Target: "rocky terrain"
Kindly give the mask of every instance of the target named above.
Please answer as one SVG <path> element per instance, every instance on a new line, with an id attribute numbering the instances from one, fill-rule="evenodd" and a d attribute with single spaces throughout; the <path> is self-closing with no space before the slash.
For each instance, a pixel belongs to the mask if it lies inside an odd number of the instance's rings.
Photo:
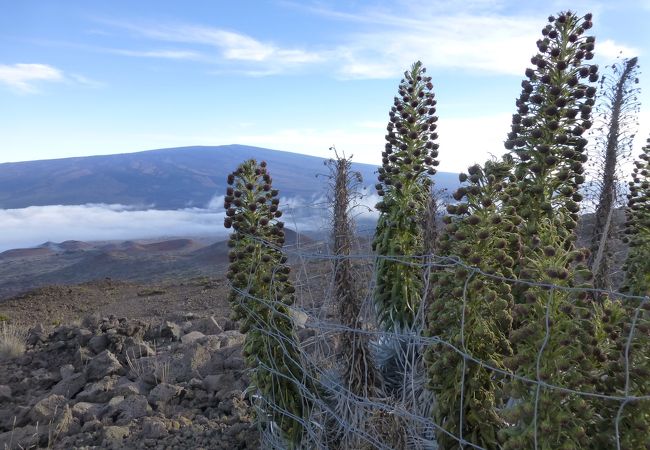
<path id="1" fill-rule="evenodd" d="M 236 449 L 259 448 L 259 431 L 253 422 L 253 410 L 245 392 L 248 380 L 241 353 L 243 337 L 230 319 L 230 307 L 227 301 L 228 286 L 224 276 L 211 276 L 148 283 L 103 279 L 77 284 L 50 285 L 28 291 L 0 302 L 0 450 L 36 448 L 71 449 Z M 26 348 L 15 357 L 3 352 L 2 340 L 4 328 L 17 331 Z M 300 339 L 308 339 L 313 331 L 302 328 L 299 333 Z M 324 298 L 321 292 L 310 286 L 314 298 Z M 318 268 L 309 264 L 313 280 Z"/>
<path id="2" fill-rule="evenodd" d="M 104 317 L 114 314 L 120 317 L 149 321 L 172 317 L 177 317 L 179 321 L 186 312 L 192 312 L 199 315 L 215 315 L 215 317 L 228 317 L 230 312 L 226 299 L 227 291 L 226 280 L 222 277 L 199 277 L 180 282 L 172 281 L 148 283 L 102 279 L 74 285 L 51 285 L 27 291 L 19 295 L 0 302 L 0 321 L 7 321 L 27 329 L 40 324 L 50 327 L 66 324 L 80 323 L 83 318 L 89 315 Z"/>
<path id="3" fill-rule="evenodd" d="M 21 356 L 0 358 L 0 449 L 42 448 L 65 449 L 243 449 L 258 447 L 258 431 L 252 420 L 252 407 L 243 393 L 248 383 L 241 351 L 243 336 L 236 329 L 236 325 L 225 318 L 187 313 L 164 319 L 147 320 L 95 315 L 85 317 L 78 325 L 63 325 L 48 329 L 41 324 L 30 327 L 26 337 L 27 349 Z"/>
<path id="4" fill-rule="evenodd" d="M 240 352 L 243 337 L 229 319 L 230 309 L 226 300 L 227 288 L 223 277 L 201 277 L 178 282 L 141 283 L 103 279 L 76 285 L 53 285 L 31 290 L 0 303 L 0 321 L 23 333 L 26 350 L 19 356 L 0 355 L 0 449 L 43 448 L 78 449 L 106 448 L 215 449 L 257 448 L 258 429 L 252 424 L 252 410 L 243 392 L 248 383 Z"/>

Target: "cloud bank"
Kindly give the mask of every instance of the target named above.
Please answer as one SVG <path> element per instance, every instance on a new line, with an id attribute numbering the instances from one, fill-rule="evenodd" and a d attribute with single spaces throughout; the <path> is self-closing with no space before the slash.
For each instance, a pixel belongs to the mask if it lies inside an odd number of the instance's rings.
<path id="1" fill-rule="evenodd" d="M 15 248 L 24 248 L 36 246 L 48 241 L 57 242 L 68 240 L 92 241 L 137 239 L 170 236 L 206 236 L 225 237 L 227 233 L 223 226 L 224 211 L 217 209 L 206 209 L 192 208 L 180 210 L 136 210 L 124 205 L 88 204 L 64 206 L 60 205 L 34 206 L 25 208 L 0 210 L 0 251 Z"/>
<path id="2" fill-rule="evenodd" d="M 222 226 L 225 213 L 223 206 L 223 196 L 215 196 L 205 208 L 189 208 L 178 210 L 137 209 L 130 206 L 115 204 L 56 205 L 34 206 L 18 209 L 0 209 L 0 252 L 10 249 L 35 247 L 46 242 L 60 242 L 68 240 L 94 241 L 206 236 L 218 240 L 226 238 L 229 231 Z M 297 198 L 282 198 L 280 206 L 284 213 L 282 218 L 288 228 L 302 232 L 322 233 L 327 231 L 329 216 L 326 200 L 321 197 L 309 199 Z M 372 219 L 375 214 L 367 209 L 374 206 L 378 199 L 374 194 L 365 197 L 361 203 L 367 207 L 358 209 L 360 217 Z"/>

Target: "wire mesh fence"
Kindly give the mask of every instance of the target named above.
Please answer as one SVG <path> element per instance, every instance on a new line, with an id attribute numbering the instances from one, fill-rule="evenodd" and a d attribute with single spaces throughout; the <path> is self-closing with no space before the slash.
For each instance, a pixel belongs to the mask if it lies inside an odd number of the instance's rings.
<path id="1" fill-rule="evenodd" d="M 459 448 L 489 449 L 476 443 L 464 430 L 467 374 L 470 367 L 480 367 L 505 386 L 516 383 L 532 393 L 532 448 L 549 448 L 542 445 L 540 436 L 547 432 L 542 417 L 544 406 L 549 400 L 581 399 L 603 408 L 598 413 L 610 436 L 611 448 L 626 449 L 624 433 L 636 432 L 624 424 L 631 406 L 650 403 L 650 391 L 646 390 L 650 373 L 642 380 L 643 370 L 633 370 L 636 364 L 647 364 L 650 348 L 640 347 L 639 336 L 647 336 L 650 319 L 650 298 L 589 288 L 565 286 L 527 280 L 516 280 L 484 272 L 455 258 L 432 255 L 387 258 L 398 264 L 419 267 L 425 275 L 423 298 L 412 328 L 387 332 L 378 327 L 373 317 L 374 267 L 379 258 L 363 244 L 357 246 L 356 253 L 348 256 L 333 255 L 322 243 L 301 243 L 299 238 L 295 245 L 283 249 L 293 266 L 296 303 L 288 310 L 271 296 L 264 298 L 251 295 L 246 289 L 236 289 L 241 306 L 261 325 L 255 329 L 283 348 L 293 348 L 295 340 L 299 341 L 299 360 L 291 362 L 305 369 L 295 378 L 280 366 L 261 364 L 257 369 L 288 380 L 300 391 L 306 416 L 300 417 L 280 405 L 274 395 L 264 397 L 251 391 L 260 420 L 263 446 L 267 448 L 288 448 L 276 424 L 266 419 L 273 413 L 288 417 L 300 424 L 304 431 L 301 448 L 418 449 L 438 449 L 437 437 L 443 435 L 453 440 Z M 576 388 L 575 384 L 558 382 L 542 366 L 547 362 L 549 341 L 555 331 L 552 316 L 558 296 L 577 298 L 579 293 L 587 293 L 600 300 L 619 301 L 624 305 L 628 321 L 624 346 L 620 350 L 622 371 L 616 374 L 592 374 L 607 385 L 606 377 L 611 380 L 611 389 Z M 535 356 L 534 374 L 519 373 L 474 356 L 466 341 L 467 327 L 465 322 L 471 283 L 476 281 L 505 283 L 536 288 L 535 292 L 544 299 L 543 336 Z M 457 383 L 460 398 L 457 419 L 461 425 L 455 434 L 435 420 L 436 397 L 430 389 L 423 354 L 430 348 L 450 350 L 458 356 L 462 365 Z M 426 312 L 436 297 L 430 294 L 434 284 L 428 274 L 443 271 L 454 271 L 460 267 L 466 270 L 459 307 L 462 312 L 457 327 L 460 338 L 455 342 L 427 334 Z M 352 391 L 343 376 L 337 347 L 344 332 L 370 343 L 370 358 L 381 368 L 384 384 L 361 395 Z M 337 316 L 334 298 L 336 261 L 351 259 L 356 281 L 364 300 L 357 327 L 346 326 Z M 265 327 L 258 308 L 250 307 L 255 302 L 263 302 L 272 313 L 293 320 L 297 336 L 290 336 Z M 505 409 L 523 401 L 507 394 L 507 389 L 500 406 Z M 396 366 L 385 365 L 386 353 L 400 361 Z M 505 419 L 504 427 L 514 426 L 512 419 Z M 571 367 L 557 370 L 571 371 Z"/>

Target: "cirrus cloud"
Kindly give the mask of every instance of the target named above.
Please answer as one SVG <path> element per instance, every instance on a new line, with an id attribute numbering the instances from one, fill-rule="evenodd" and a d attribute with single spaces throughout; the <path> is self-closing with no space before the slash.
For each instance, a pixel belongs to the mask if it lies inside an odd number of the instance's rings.
<path id="1" fill-rule="evenodd" d="M 64 73 L 64 71 L 50 65 L 37 63 L 18 63 L 11 65 L 6 65 L 0 64 L 0 85 L 5 85 L 12 91 L 21 94 L 35 94 L 40 92 L 40 85 L 43 83 L 63 83 L 69 85 L 73 85 L 94 88 L 105 87 L 104 83 L 89 78 L 83 75 L 75 73 Z"/>
<path id="2" fill-rule="evenodd" d="M 252 76 L 259 76 L 270 75 L 285 72 L 290 68 L 302 65 L 325 61 L 325 55 L 318 52 L 305 50 L 298 47 L 283 47 L 272 42 L 262 41 L 246 34 L 215 27 L 196 24 L 158 24 L 152 25 L 122 21 L 100 21 L 108 25 L 127 30 L 138 36 L 159 41 L 216 49 L 218 53 L 211 58 L 196 49 L 180 51 L 175 51 L 172 56 L 167 52 L 136 52 L 125 50 L 119 50 L 123 55 L 134 56 L 169 58 L 180 54 L 183 59 L 201 59 L 205 62 L 228 62 L 248 65 L 249 69 L 242 72 Z M 202 58 L 194 58 L 199 54 Z"/>
<path id="3" fill-rule="evenodd" d="M 60 82 L 64 80 L 64 75 L 62 71 L 52 66 L 44 64 L 36 64 L 18 63 L 11 65 L 0 65 L 0 83 L 5 85 L 14 90 L 21 93 L 33 93 L 38 92 L 37 82 Z"/>
<path id="4" fill-rule="evenodd" d="M 629 58 L 637 56 L 640 54 L 640 50 L 636 48 L 629 46 L 624 45 L 617 43 L 610 39 L 607 39 L 601 42 L 597 42 L 597 46 L 596 48 L 600 55 L 608 60 L 612 60 L 619 56 L 625 58 Z"/>
<path id="5" fill-rule="evenodd" d="M 223 65 L 216 73 L 233 72 L 256 77 L 287 73 L 296 69 L 318 70 L 329 68 L 328 72 L 340 79 L 383 79 L 399 77 L 404 69 L 417 60 L 424 61 L 430 69 L 464 70 L 501 75 L 521 75 L 527 65 L 543 22 L 541 8 L 520 8 L 514 12 L 505 0 L 448 0 L 437 2 L 421 0 L 398 0 L 389 3 L 373 2 L 341 6 L 337 9 L 322 6 L 322 2 L 296 2 L 284 1 L 284 5 L 336 22 L 350 22 L 353 26 L 338 34 L 335 41 L 316 44 L 307 41 L 277 43 L 237 31 L 196 23 L 154 23 L 108 20 L 100 20 L 103 24 L 130 31 L 133 37 L 181 45 L 190 49 L 175 51 L 185 58 L 198 52 L 205 57 L 202 62 Z M 606 36 L 597 53 L 607 57 L 620 49 L 627 53 L 635 50 Z M 123 55 L 170 58 L 167 52 L 135 52 L 124 50 Z"/>

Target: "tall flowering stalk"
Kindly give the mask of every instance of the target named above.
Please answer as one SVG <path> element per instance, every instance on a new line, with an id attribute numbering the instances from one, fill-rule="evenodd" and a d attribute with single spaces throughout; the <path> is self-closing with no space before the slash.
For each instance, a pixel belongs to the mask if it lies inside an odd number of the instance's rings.
<path id="1" fill-rule="evenodd" d="M 647 356 L 650 345 L 650 301 L 627 298 L 616 300 L 604 299 L 601 320 L 602 349 L 607 357 L 602 367 L 597 390 L 609 395 L 623 398 L 650 395 L 650 361 Z M 650 265 L 648 259 L 650 247 L 650 139 L 634 166 L 629 188 L 626 225 L 624 241 L 629 244 L 629 252 L 624 266 L 625 276 L 622 292 L 641 297 L 650 295 Z M 630 400 L 625 402 L 604 402 L 599 409 L 602 418 L 595 429 L 594 442 L 601 448 L 641 449 L 650 447 L 650 400 Z"/>
<path id="2" fill-rule="evenodd" d="M 642 152 L 634 163 L 632 179 L 629 183 L 629 187 L 626 228 L 625 232 L 627 241 L 630 248 L 624 268 L 626 275 L 624 290 L 635 295 L 646 296 L 650 295 L 650 236 L 650 139 L 648 139 L 647 145 L 643 147 Z"/>
<path id="3" fill-rule="evenodd" d="M 592 250 L 588 263 L 594 275 L 594 287 L 601 289 L 612 289 L 611 270 L 614 249 L 613 242 L 615 235 L 614 212 L 622 196 L 618 185 L 620 180 L 618 170 L 623 162 L 629 155 L 636 128 L 636 115 L 639 109 L 637 97 L 639 90 L 633 86 L 638 83 L 638 71 L 637 58 L 631 58 L 612 66 L 610 76 L 605 76 L 601 82 L 600 105 L 603 135 L 597 137 L 595 160 L 598 165 L 597 196 L 598 201 L 595 213 L 595 222 L 591 237 Z"/>
<path id="4" fill-rule="evenodd" d="M 290 449 L 300 445 L 304 429 L 300 420 L 308 416 L 309 402 L 304 396 L 301 385 L 305 384 L 305 375 L 289 308 L 294 302 L 295 289 L 289 279 L 290 270 L 281 249 L 284 242 L 283 223 L 278 220 L 282 214 L 279 208 L 278 191 L 272 188 L 270 175 L 267 171 L 265 162 L 258 163 L 254 160 L 248 160 L 240 165 L 227 179 L 229 186 L 226 193 L 224 205 L 226 210 L 225 227 L 234 229 L 229 241 L 230 252 L 229 256 L 230 264 L 227 276 L 232 286 L 229 298 L 236 320 L 240 320 L 242 333 L 246 333 L 243 351 L 247 364 L 252 370 L 252 385 L 261 394 L 263 415 L 258 418 L 265 427 L 271 422 L 279 428 Z"/>
<path id="5" fill-rule="evenodd" d="M 477 165 L 469 167 L 469 174 L 460 174 L 460 181 L 467 183 L 457 190 L 453 197 L 460 203 L 447 206 L 448 214 L 444 219 L 446 226 L 442 233 L 438 246 L 443 255 L 460 257 L 463 266 L 433 272 L 434 293 L 428 319 L 428 333 L 454 346 L 433 344 L 425 354 L 429 377 L 429 388 L 435 395 L 434 419 L 442 429 L 437 434 L 439 449 L 458 449 L 460 438 L 486 449 L 499 449 L 498 431 L 506 426 L 498 411 L 504 407 L 503 377 L 496 376 L 493 369 L 506 370 L 504 359 L 513 355 L 508 338 L 511 330 L 513 299 L 508 283 L 468 270 L 468 265 L 490 275 L 512 278 L 515 260 L 509 254 L 517 252 L 519 240 L 514 230 L 521 220 L 515 214 L 505 218 L 501 211 L 504 189 L 511 178 L 512 160 L 507 158 L 503 161 L 488 161 L 483 168 Z M 474 359 L 487 362 L 492 368 L 480 366 L 459 351 Z"/>
<path id="6" fill-rule="evenodd" d="M 624 396 L 650 396 L 650 360 L 647 355 L 650 344 L 650 162 L 650 138 L 647 143 L 635 163 L 629 187 L 625 239 L 629 246 L 629 252 L 624 266 L 625 276 L 623 290 L 631 295 L 647 297 L 641 303 L 627 299 L 619 302 L 618 308 L 627 311 L 623 318 L 613 317 L 608 321 L 619 328 L 619 345 L 615 348 L 617 357 L 612 364 L 617 370 L 615 378 L 616 394 Z M 650 399 L 631 401 L 621 407 L 620 414 L 618 448 L 642 449 L 650 447 Z"/>
<path id="7" fill-rule="evenodd" d="M 562 286 L 577 286 L 591 276 L 583 261 L 587 253 L 576 248 L 575 230 L 582 197 L 578 190 L 585 180 L 584 169 L 586 140 L 581 135 L 591 127 L 590 115 L 597 89 L 590 84 L 598 80 L 597 67 L 583 62 L 593 58 L 594 38 L 583 33 L 592 26 L 590 14 L 580 17 L 569 11 L 551 17 L 536 45 L 540 51 L 531 60 L 535 67 L 526 70 L 527 79 L 522 82 L 522 93 L 516 103 L 519 112 L 513 116 L 512 129 L 505 144 L 514 160 L 514 184 L 508 189 L 509 198 L 504 201 L 505 209 L 516 213 L 523 220 L 516 226 L 522 245 L 519 258 L 515 263 L 515 273 L 519 278 Z M 512 426 L 499 432 L 505 449 L 537 448 L 548 449 L 585 447 L 589 439 L 587 432 L 595 420 L 594 404 L 583 397 L 536 384 L 540 382 L 575 390 L 593 390 L 592 373 L 603 356 L 599 347 L 597 314 L 592 304 L 583 296 L 576 296 L 569 292 L 518 283 L 514 290 L 516 305 L 513 311 L 513 329 L 510 339 L 514 352 L 506 361 L 507 366 L 519 375 L 537 382 L 513 381 L 509 387 L 509 395 L 515 400 L 505 412 L 505 418 Z"/>
<path id="8" fill-rule="evenodd" d="M 341 383 L 345 389 L 341 391 L 335 389 L 333 393 L 335 421 L 333 425 L 332 442 L 329 448 L 358 448 L 361 444 L 361 440 L 355 431 L 367 429 L 370 416 L 369 411 L 359 405 L 351 396 L 364 397 L 375 397 L 379 391 L 380 377 L 371 354 L 368 336 L 359 332 L 364 326 L 361 315 L 363 293 L 358 282 L 358 268 L 353 263 L 351 256 L 353 244 L 354 224 L 351 216 L 352 202 L 358 195 L 358 188 L 362 180 L 360 173 L 352 171 L 351 159 L 339 154 L 334 148 L 336 158 L 327 162 L 330 172 L 330 200 L 332 207 L 332 240 L 334 254 L 338 257 L 333 260 L 335 298 L 338 316 L 345 330 L 340 333 L 337 345 L 337 355 L 340 363 Z"/>
<path id="9" fill-rule="evenodd" d="M 367 337 L 357 332 L 363 326 L 361 319 L 362 295 L 355 274 L 355 270 L 350 257 L 352 249 L 353 223 L 350 216 L 351 202 L 356 187 L 361 181 L 361 174 L 351 171 L 351 159 L 340 157 L 337 152 L 336 158 L 329 162 L 332 180 L 332 202 L 333 206 L 332 229 L 332 239 L 335 255 L 342 257 L 334 260 L 335 290 L 338 312 L 342 325 L 350 329 L 341 333 L 338 349 L 343 365 L 343 382 L 355 395 L 362 396 L 374 395 L 379 381 L 378 375 L 370 354 Z"/>
<path id="10" fill-rule="evenodd" d="M 430 176 L 436 173 L 438 150 L 436 127 L 437 120 L 433 88 L 430 77 L 425 76 L 425 69 L 421 62 L 416 62 L 406 74 L 399 87 L 399 93 L 389 114 L 387 141 L 378 178 L 377 193 L 384 198 L 377 205 L 380 215 L 372 247 L 379 257 L 376 270 L 377 280 L 375 303 L 380 324 L 387 330 L 397 330 L 411 327 L 421 303 L 423 286 L 422 256 L 426 250 L 422 217 L 426 216 L 431 184 Z"/>

